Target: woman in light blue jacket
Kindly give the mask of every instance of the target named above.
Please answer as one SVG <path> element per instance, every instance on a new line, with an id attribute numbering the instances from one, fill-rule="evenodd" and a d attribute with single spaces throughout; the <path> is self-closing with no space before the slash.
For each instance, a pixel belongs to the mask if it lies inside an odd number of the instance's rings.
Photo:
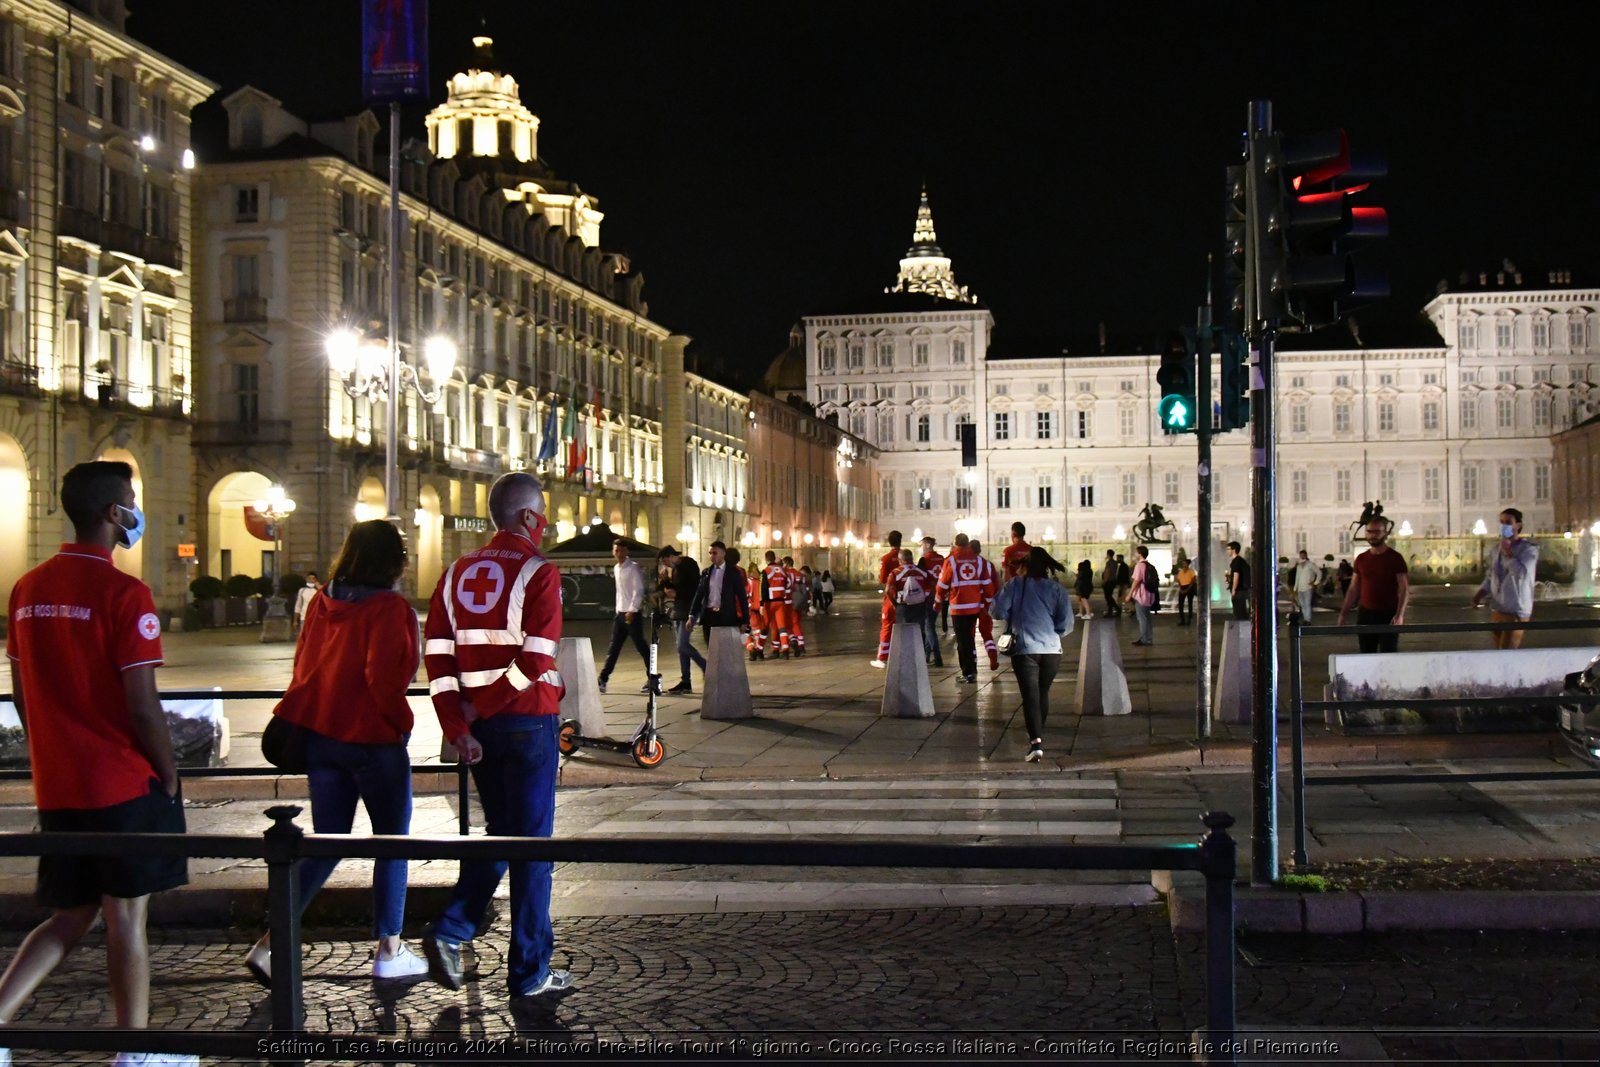
<path id="1" fill-rule="evenodd" d="M 1025 761 L 1038 762 L 1043 756 L 1042 729 L 1048 714 L 1048 692 L 1059 669 L 1062 650 L 1061 638 L 1073 631 L 1069 592 L 1052 577 L 1062 567 L 1042 548 L 1034 546 L 1026 560 L 1026 572 L 1006 582 L 990 608 L 994 618 L 1007 621 L 1013 642 L 1012 665 L 1022 693 L 1025 722 L 1031 739 Z"/>

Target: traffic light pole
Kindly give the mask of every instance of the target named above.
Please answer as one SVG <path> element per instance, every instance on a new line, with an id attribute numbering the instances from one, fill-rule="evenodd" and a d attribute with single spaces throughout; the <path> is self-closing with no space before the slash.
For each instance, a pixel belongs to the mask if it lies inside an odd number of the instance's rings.
<path id="1" fill-rule="evenodd" d="M 1196 740 L 1208 738 L 1211 734 L 1212 698 L 1211 594 L 1212 590 L 1212 463 L 1213 405 L 1211 387 L 1212 310 L 1210 294 L 1210 272 L 1208 268 L 1206 304 L 1197 313 L 1196 425 L 1198 490 L 1197 499 L 1197 594 L 1194 608 L 1198 659 L 1196 703 Z"/>
<path id="2" fill-rule="evenodd" d="M 1262 278 L 1262 243 L 1266 235 L 1269 190 L 1265 183 L 1281 179 L 1267 169 L 1277 161 L 1265 159 L 1265 141 L 1274 133 L 1270 101 L 1252 101 L 1249 110 L 1250 163 L 1247 167 L 1248 245 L 1246 325 L 1251 339 L 1251 390 L 1252 538 L 1252 791 L 1251 878 L 1255 885 L 1271 885 L 1278 877 L 1277 793 L 1277 706 L 1278 680 L 1276 620 L 1275 465 L 1273 395 L 1273 360 L 1278 321 L 1272 310 L 1278 303 L 1267 295 L 1270 279 Z"/>

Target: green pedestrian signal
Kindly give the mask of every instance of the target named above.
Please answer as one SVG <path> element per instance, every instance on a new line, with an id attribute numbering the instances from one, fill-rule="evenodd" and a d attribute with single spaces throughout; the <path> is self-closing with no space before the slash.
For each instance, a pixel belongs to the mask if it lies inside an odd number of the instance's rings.
<path id="1" fill-rule="evenodd" d="M 1164 430 L 1170 433 L 1180 433 L 1189 432 L 1194 429 L 1194 413 L 1192 399 L 1183 395 L 1169 394 L 1161 398 L 1158 409 L 1158 413 Z"/>
<path id="2" fill-rule="evenodd" d="M 1195 358 L 1194 338 L 1187 332 L 1176 332 L 1168 336 L 1162 350 L 1156 378 L 1161 397 L 1158 406 L 1158 417 L 1164 432 L 1170 434 L 1197 432 L 1194 378 Z"/>

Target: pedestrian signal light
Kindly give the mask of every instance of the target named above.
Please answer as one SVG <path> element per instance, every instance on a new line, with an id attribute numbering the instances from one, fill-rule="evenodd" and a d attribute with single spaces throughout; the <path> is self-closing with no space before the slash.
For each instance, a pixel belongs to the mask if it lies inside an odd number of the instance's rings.
<path id="1" fill-rule="evenodd" d="M 1181 433 L 1194 432 L 1196 428 L 1194 375 L 1195 359 L 1195 340 L 1192 332 L 1171 333 L 1162 348 L 1160 363 L 1157 373 L 1157 383 L 1160 394 L 1157 413 L 1165 433 Z"/>

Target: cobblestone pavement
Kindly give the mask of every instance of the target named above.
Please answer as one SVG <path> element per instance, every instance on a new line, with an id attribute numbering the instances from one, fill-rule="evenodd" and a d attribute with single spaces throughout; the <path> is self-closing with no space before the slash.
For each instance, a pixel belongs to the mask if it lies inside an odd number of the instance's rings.
<path id="1" fill-rule="evenodd" d="M 897 910 L 557 920 L 558 960 L 570 963 L 579 987 L 563 997 L 507 1004 L 503 983 L 504 926 L 477 942 L 465 990 L 452 994 L 428 982 L 390 989 L 365 977 L 370 942 L 347 931 L 313 931 L 306 944 L 307 1028 L 445 1045 L 474 1038 L 630 1043 L 770 1037 L 805 1043 L 810 1054 L 827 1053 L 827 1040 L 885 1041 L 891 1036 L 949 1042 L 957 1031 L 1020 1045 L 1026 1059 L 1043 1033 L 1060 1043 L 1088 1035 L 1139 1061 L 1167 1058 L 1121 1047 L 1122 1040 L 1181 1042 L 1204 1017 L 1203 946 L 1199 938 L 1170 936 L 1162 908 L 1123 908 Z M 1237 963 L 1239 1018 L 1242 1031 L 1346 1045 L 1375 1037 L 1396 1062 L 1594 1062 L 1600 1055 L 1600 934 L 1439 934 L 1336 938 L 1246 937 Z M 152 1025 L 168 1029 L 258 1030 L 266 1027 L 267 999 L 240 966 L 247 941 L 243 933 L 168 930 L 156 933 Z M 78 1028 L 108 1023 L 98 939 L 49 981 L 17 1021 Z M 97 1058 L 17 1051 L 17 1064 L 105 1062 Z M 1318 1056 L 1294 1056 L 1267 1062 L 1322 1063 Z"/>

